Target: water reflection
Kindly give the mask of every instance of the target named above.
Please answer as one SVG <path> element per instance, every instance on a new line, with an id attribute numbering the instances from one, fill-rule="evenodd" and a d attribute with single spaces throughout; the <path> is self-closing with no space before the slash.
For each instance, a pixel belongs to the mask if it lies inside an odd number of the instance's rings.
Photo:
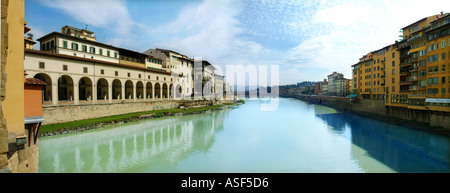
<path id="1" fill-rule="evenodd" d="M 338 113 L 330 114 L 317 114 L 316 116 L 326 122 L 335 133 L 341 135 L 350 139 L 353 144 L 358 146 L 366 151 L 372 157 L 398 172 L 404 173 L 411 172 L 450 172 L 450 140 L 446 137 L 430 134 L 422 131 L 414 130 L 350 114 Z M 357 155 L 355 158 L 358 159 Z"/>
<path id="2" fill-rule="evenodd" d="M 40 172 L 51 173 L 94 172 L 151 172 L 159 168 L 166 168 L 170 167 L 186 157 L 190 154 L 207 151 L 213 143 L 215 133 L 223 128 L 223 118 L 227 111 L 216 111 L 214 112 L 198 115 L 175 117 L 168 119 L 140 121 L 136 123 L 121 125 L 115 127 L 82 133 L 44 138 L 40 143 L 40 149 L 44 150 L 51 149 L 51 151 L 40 151 Z"/>

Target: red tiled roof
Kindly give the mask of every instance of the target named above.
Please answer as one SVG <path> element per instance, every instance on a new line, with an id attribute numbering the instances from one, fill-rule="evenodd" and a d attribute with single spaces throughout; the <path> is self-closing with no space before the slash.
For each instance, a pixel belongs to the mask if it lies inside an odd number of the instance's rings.
<path id="1" fill-rule="evenodd" d="M 25 84 L 34 85 L 47 85 L 46 83 L 38 79 L 34 78 L 26 78 Z"/>

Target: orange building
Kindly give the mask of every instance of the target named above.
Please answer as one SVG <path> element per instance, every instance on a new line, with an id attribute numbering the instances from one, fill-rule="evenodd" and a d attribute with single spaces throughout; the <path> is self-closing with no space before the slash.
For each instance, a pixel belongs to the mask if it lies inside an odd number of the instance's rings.
<path id="1" fill-rule="evenodd" d="M 32 143 L 36 145 L 38 137 L 39 130 L 41 125 L 44 121 L 43 114 L 43 109 L 42 104 L 43 106 L 42 95 L 42 86 L 46 86 L 46 83 L 38 79 L 34 78 L 25 78 L 24 93 L 24 107 L 25 105 L 24 113 L 25 111 L 24 118 L 25 128 L 28 132 L 27 136 L 28 142 L 29 147 Z"/>

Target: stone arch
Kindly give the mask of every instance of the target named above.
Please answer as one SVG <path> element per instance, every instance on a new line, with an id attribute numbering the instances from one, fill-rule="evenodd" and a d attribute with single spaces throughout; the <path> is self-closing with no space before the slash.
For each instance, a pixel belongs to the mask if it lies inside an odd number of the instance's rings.
<path id="1" fill-rule="evenodd" d="M 173 88 L 173 91 L 172 92 L 174 93 L 173 97 L 178 99 L 182 98 L 183 89 L 181 85 L 180 84 L 176 84 Z"/>
<path id="2" fill-rule="evenodd" d="M 162 98 L 168 98 L 168 87 L 166 83 L 163 83 L 162 88 Z"/>
<path id="3" fill-rule="evenodd" d="M 74 98 L 73 97 L 74 90 L 73 85 L 73 80 L 70 76 L 66 75 L 62 75 L 58 80 L 58 100 L 61 101 L 73 101 Z"/>
<path id="4" fill-rule="evenodd" d="M 134 97 L 133 93 L 134 87 L 133 82 L 131 80 L 127 80 L 125 83 L 125 99 L 133 99 Z"/>
<path id="5" fill-rule="evenodd" d="M 160 83 L 155 83 L 155 89 L 154 87 L 155 91 L 155 98 L 161 98 L 161 88 Z"/>
<path id="6" fill-rule="evenodd" d="M 80 100 L 92 100 L 93 98 L 93 85 L 91 79 L 87 77 L 81 77 L 78 83 L 79 99 Z"/>
<path id="7" fill-rule="evenodd" d="M 52 101 L 52 81 L 50 76 L 44 73 L 39 73 L 35 75 L 34 75 L 33 79 L 34 78 L 38 79 L 46 83 L 47 85 L 42 86 L 42 97 L 43 101 Z"/>
<path id="8" fill-rule="evenodd" d="M 120 80 L 118 79 L 114 79 L 112 83 L 112 87 L 113 99 L 122 99 L 122 84 Z"/>
<path id="9" fill-rule="evenodd" d="M 174 93 L 176 92 L 173 92 L 173 91 L 175 87 L 174 88 L 173 84 L 170 84 L 169 87 L 169 93 L 168 98 L 174 98 Z"/>
<path id="10" fill-rule="evenodd" d="M 139 99 L 143 99 L 145 97 L 144 94 L 144 86 L 142 81 L 138 81 L 136 84 L 136 98 Z"/>
<path id="11" fill-rule="evenodd" d="M 103 78 L 101 78 L 97 80 L 97 100 L 107 100 L 109 99 L 109 95 L 108 90 L 109 85 L 107 80 Z"/>

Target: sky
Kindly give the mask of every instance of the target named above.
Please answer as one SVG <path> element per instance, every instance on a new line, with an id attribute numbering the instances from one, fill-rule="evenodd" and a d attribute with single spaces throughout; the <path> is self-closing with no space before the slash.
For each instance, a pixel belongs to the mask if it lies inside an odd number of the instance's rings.
<path id="1" fill-rule="evenodd" d="M 76 0 L 25 0 L 25 18 L 27 25 L 36 39 L 54 31 L 61 32 L 61 27 L 68 25 L 79 28 L 86 28 L 95 33 L 97 41 L 119 47 L 140 52 L 156 48 L 170 49 L 183 54 L 191 58 L 200 57 L 223 69 L 222 74 L 226 74 L 226 65 L 259 66 L 277 65 L 279 70 L 279 83 L 283 85 L 306 81 L 321 81 L 334 71 L 343 73 L 346 78 L 351 78 L 351 65 L 355 64 L 363 55 L 394 43 L 399 37 L 402 28 L 423 18 L 443 12 L 450 12 L 450 1 L 446 0 L 408 0 L 267 0 Z"/>

